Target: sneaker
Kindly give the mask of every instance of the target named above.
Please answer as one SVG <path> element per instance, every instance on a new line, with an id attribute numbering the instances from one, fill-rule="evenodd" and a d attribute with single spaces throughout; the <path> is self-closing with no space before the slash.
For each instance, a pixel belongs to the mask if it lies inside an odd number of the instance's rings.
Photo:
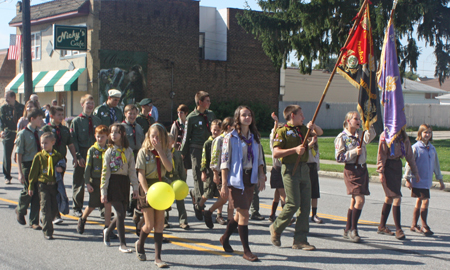
<path id="1" fill-rule="evenodd" d="M 52 235 L 45 235 L 44 233 L 44 238 L 47 240 L 53 240 L 54 239 Z"/>
<path id="2" fill-rule="evenodd" d="M 256 220 L 260 221 L 265 220 L 265 217 L 261 216 L 260 213 L 256 212 L 252 214 L 251 217 L 252 220 Z"/>
<path id="3" fill-rule="evenodd" d="M 349 239 L 348 231 L 344 230 L 343 237 L 345 239 Z"/>
<path id="4" fill-rule="evenodd" d="M 17 209 L 17 207 L 15 210 L 17 222 L 22 225 L 26 225 L 26 223 L 25 216 L 19 213 Z"/>
<path id="5" fill-rule="evenodd" d="M 221 225 L 226 225 L 227 223 L 225 219 L 220 215 L 217 215 L 216 220 L 217 223 Z"/>
<path id="6" fill-rule="evenodd" d="M 80 210 L 74 210 L 73 213 L 74 216 L 77 217 L 81 217 L 82 215 L 82 211 Z"/>
<path id="7" fill-rule="evenodd" d="M 194 204 L 194 210 L 196 218 L 200 221 L 203 221 L 203 217 L 202 210 L 204 209 L 197 204 Z"/>
<path id="8" fill-rule="evenodd" d="M 406 238 L 404 233 L 402 229 L 400 229 L 396 231 L 395 235 L 396 239 L 400 240 L 404 240 Z"/>
<path id="9" fill-rule="evenodd" d="M 208 210 L 204 210 L 202 211 L 204 218 L 204 219 L 206 226 L 210 229 L 212 229 L 214 226 L 212 218 L 212 213 Z"/>
<path id="10" fill-rule="evenodd" d="M 181 223 L 183 224 L 180 224 L 180 228 L 184 229 L 185 230 L 189 229 L 191 227 L 187 224 L 185 223 Z"/>
<path id="11" fill-rule="evenodd" d="M 77 224 L 77 231 L 79 234 L 83 234 L 84 232 L 85 225 L 86 221 L 87 220 L 80 217 Z"/>
<path id="12" fill-rule="evenodd" d="M 52 223 L 56 225 L 62 224 L 64 220 L 61 218 L 57 218 L 53 220 Z"/>
<path id="13" fill-rule="evenodd" d="M 358 243 L 361 241 L 360 237 L 357 230 L 353 230 L 349 231 L 349 237 L 353 242 Z"/>
<path id="14" fill-rule="evenodd" d="M 315 216 L 311 217 L 311 221 L 312 221 L 318 224 L 322 224 L 323 222 L 322 218 L 321 220 L 316 214 Z"/>
<path id="15" fill-rule="evenodd" d="M 272 223 L 275 221 L 276 217 L 274 214 L 273 216 L 269 216 L 268 220 Z"/>
<path id="16" fill-rule="evenodd" d="M 380 234 L 390 235 L 394 235 L 394 233 L 387 227 L 382 228 L 378 227 L 377 233 Z"/>
<path id="17" fill-rule="evenodd" d="M 31 228 L 34 230 L 42 230 L 42 227 L 38 224 L 34 224 L 30 225 L 30 229 Z"/>
<path id="18" fill-rule="evenodd" d="M 5 184 L 7 185 L 11 184 L 11 179 L 5 179 Z"/>
<path id="19" fill-rule="evenodd" d="M 278 247 L 281 246 L 281 240 L 280 242 L 281 234 L 275 232 L 273 227 L 273 223 L 269 228 L 271 237 L 271 241 L 273 245 Z"/>
<path id="20" fill-rule="evenodd" d="M 311 251 L 316 250 L 316 247 L 312 245 L 311 245 L 307 242 L 298 242 L 294 241 L 292 248 L 295 249 L 299 249 L 307 251 Z"/>

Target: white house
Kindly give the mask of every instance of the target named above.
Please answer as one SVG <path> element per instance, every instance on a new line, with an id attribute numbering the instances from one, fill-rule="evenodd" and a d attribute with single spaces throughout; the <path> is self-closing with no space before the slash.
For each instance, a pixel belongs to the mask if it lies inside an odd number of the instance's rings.
<path id="1" fill-rule="evenodd" d="M 435 98 L 446 94 L 449 92 L 419 82 L 413 81 L 409 79 L 404 78 L 402 88 L 404 99 L 405 104 L 439 104 L 439 100 Z"/>

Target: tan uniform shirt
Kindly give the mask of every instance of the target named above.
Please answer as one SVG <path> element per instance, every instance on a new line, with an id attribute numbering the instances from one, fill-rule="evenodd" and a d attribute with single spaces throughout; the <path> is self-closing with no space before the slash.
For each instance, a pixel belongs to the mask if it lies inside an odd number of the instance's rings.
<path id="1" fill-rule="evenodd" d="M 362 135 L 363 131 L 361 130 L 357 130 L 354 136 L 345 128 L 335 139 L 335 158 L 337 162 L 344 163 L 352 164 L 356 163 L 357 155 L 356 149 L 359 145 L 360 139 Z M 369 130 L 365 132 L 363 145 L 361 146 L 362 152 L 358 160 L 358 164 L 362 164 L 366 163 L 367 155 L 366 144 L 370 143 L 376 136 L 376 133 L 372 125 Z"/>
<path id="2" fill-rule="evenodd" d="M 137 156 L 135 168 L 144 170 L 146 179 L 158 179 L 157 165 L 156 158 L 151 151 L 141 148 L 138 153 Z M 161 161 L 161 177 L 163 178 L 166 174 L 166 170 L 164 166 Z M 166 154 L 170 162 L 172 159 L 172 153 L 170 149 L 167 149 Z"/>

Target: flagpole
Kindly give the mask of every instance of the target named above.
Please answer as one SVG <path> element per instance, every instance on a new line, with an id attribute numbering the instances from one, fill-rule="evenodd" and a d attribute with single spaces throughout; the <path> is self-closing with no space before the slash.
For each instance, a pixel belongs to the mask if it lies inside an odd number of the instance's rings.
<path id="1" fill-rule="evenodd" d="M 319 111 L 325 97 L 327 93 L 328 89 L 335 74 L 338 66 L 342 58 L 343 54 L 343 52 L 341 51 L 335 65 L 333 70 L 327 83 L 323 93 L 317 107 L 311 122 L 314 124 Z M 347 45 L 354 33 L 356 29 L 356 27 L 359 23 L 363 14 L 363 12 L 364 8 L 369 0 L 365 0 L 362 5 L 360 10 L 357 15 L 355 19 L 355 21 L 347 38 L 343 47 L 343 48 L 347 46 Z M 294 166 L 292 175 L 293 174 L 294 175 L 300 161 L 301 156 L 299 155 Z M 303 144 L 302 142 L 303 147 L 306 147 L 307 141 L 307 139 L 311 131 L 309 128 L 304 139 Z"/>

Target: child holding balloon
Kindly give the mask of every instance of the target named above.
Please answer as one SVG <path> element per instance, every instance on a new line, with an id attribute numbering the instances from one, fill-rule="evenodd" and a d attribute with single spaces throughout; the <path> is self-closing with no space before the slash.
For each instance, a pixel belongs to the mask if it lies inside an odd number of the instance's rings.
<path id="1" fill-rule="evenodd" d="M 130 193 L 130 180 L 133 187 L 133 198 L 137 197 L 139 185 L 135 169 L 135 164 L 133 151 L 129 147 L 128 141 L 126 137 L 126 133 L 125 128 L 122 124 L 114 123 L 109 128 L 108 142 L 109 146 L 104 155 L 103 167 L 101 177 L 101 202 L 105 204 L 110 203 L 116 211 L 117 215 L 111 223 L 109 227 L 103 231 L 104 241 L 105 245 L 110 246 L 110 235 L 117 225 L 117 230 L 119 234 L 120 245 L 118 250 L 124 253 L 129 253 L 132 251 L 126 247 L 124 221 Z"/>
<path id="2" fill-rule="evenodd" d="M 248 231 L 249 209 L 252 201 L 255 185 L 258 185 L 260 192 L 265 188 L 265 175 L 263 171 L 264 162 L 262 149 L 260 145 L 260 136 L 257 130 L 254 115 L 250 108 L 246 106 L 239 106 L 236 110 L 234 115 L 236 127 L 234 131 L 226 135 L 223 143 L 221 163 L 222 179 L 222 188 L 220 194 L 221 198 L 226 198 L 230 196 L 229 202 L 235 208 L 237 213 L 234 217 L 229 217 L 229 221 L 225 233 L 220 239 L 221 244 L 226 252 L 234 252 L 228 240 L 237 227 L 244 250 L 243 258 L 250 261 L 255 261 L 259 258 L 251 252 L 248 241 Z"/>
<path id="3" fill-rule="evenodd" d="M 160 268 L 167 267 L 167 264 L 161 260 L 161 251 L 163 239 L 164 217 L 164 210 L 156 210 L 154 205 L 150 205 L 147 200 L 147 193 L 152 185 L 158 182 L 162 181 L 162 177 L 168 171 L 172 171 L 172 153 L 169 144 L 167 132 L 163 125 L 155 122 L 150 128 L 145 137 L 142 147 L 138 152 L 136 164 L 140 186 L 139 191 L 139 200 L 142 211 L 144 215 L 145 223 L 141 230 L 139 239 L 135 244 L 136 251 L 138 259 L 142 261 L 146 260 L 144 245 L 145 241 L 152 229 L 154 230 L 155 252 L 155 264 Z M 149 195 L 152 196 L 158 196 L 158 193 Z M 159 201 L 164 201 L 164 197 L 160 199 L 158 198 Z"/>

